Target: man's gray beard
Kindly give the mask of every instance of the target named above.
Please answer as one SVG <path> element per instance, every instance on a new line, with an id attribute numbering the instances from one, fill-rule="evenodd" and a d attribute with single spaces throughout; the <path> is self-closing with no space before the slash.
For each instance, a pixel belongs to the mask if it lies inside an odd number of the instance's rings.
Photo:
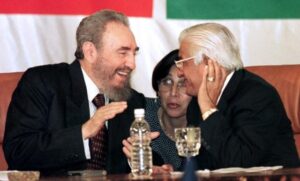
<path id="1" fill-rule="evenodd" d="M 111 72 L 104 68 L 107 67 L 103 64 L 103 60 L 99 60 L 95 66 L 92 68 L 96 76 L 97 74 L 98 79 L 101 80 L 103 87 L 101 91 L 110 99 L 114 101 L 124 101 L 128 100 L 131 96 L 131 90 L 130 81 L 129 83 L 130 78 L 127 79 L 123 87 L 112 87 L 110 84 L 110 80 L 114 75 L 115 74 L 111 75 Z"/>
<path id="2" fill-rule="evenodd" d="M 124 101 L 128 100 L 131 96 L 131 90 L 130 86 L 131 88 L 129 81 L 127 81 L 124 86 L 125 87 L 120 88 L 110 87 L 105 87 L 103 91 L 106 96 L 108 96 L 108 98 L 113 100 L 114 101 Z"/>

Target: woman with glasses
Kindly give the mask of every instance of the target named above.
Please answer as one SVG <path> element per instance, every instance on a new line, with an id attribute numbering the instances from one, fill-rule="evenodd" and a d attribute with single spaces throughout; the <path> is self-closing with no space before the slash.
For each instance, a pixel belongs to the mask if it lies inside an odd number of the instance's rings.
<path id="1" fill-rule="evenodd" d="M 186 94 L 186 87 L 184 78 L 177 77 L 177 69 L 175 64 L 175 60 L 178 60 L 178 49 L 172 51 L 168 54 L 158 63 L 154 69 L 152 77 L 152 88 L 156 91 L 158 98 L 146 98 L 146 103 L 145 118 L 149 124 L 152 132 L 159 133 L 159 137 L 152 139 L 151 145 L 153 152 L 153 164 L 156 165 L 153 169 L 153 173 L 169 172 L 173 170 L 181 170 L 183 167 L 183 158 L 178 155 L 175 143 L 174 134 L 174 128 L 185 127 L 188 125 L 196 125 L 196 123 L 188 123 L 186 119 L 186 113 L 188 105 L 192 98 Z M 131 140 L 129 137 L 127 140 L 123 140 L 123 151 L 129 159 L 130 158 Z"/>
<path id="2" fill-rule="evenodd" d="M 177 69 L 174 62 L 176 60 L 178 60 L 178 50 L 173 50 L 168 54 L 158 63 L 154 69 L 152 77 L 152 88 L 157 92 L 158 99 L 146 98 L 146 120 L 148 121 L 152 131 L 157 131 L 161 133 L 158 138 L 152 140 L 151 146 L 153 150 L 154 154 L 158 154 L 161 159 L 162 163 L 167 164 L 171 164 L 174 170 L 179 170 L 182 165 L 182 158 L 178 156 L 177 150 L 175 145 L 174 132 L 174 128 L 185 127 L 188 125 L 186 118 L 186 110 L 191 98 L 186 92 L 185 79 L 177 76 Z M 154 164 L 159 164 L 155 158 L 153 155 L 154 159 Z"/>

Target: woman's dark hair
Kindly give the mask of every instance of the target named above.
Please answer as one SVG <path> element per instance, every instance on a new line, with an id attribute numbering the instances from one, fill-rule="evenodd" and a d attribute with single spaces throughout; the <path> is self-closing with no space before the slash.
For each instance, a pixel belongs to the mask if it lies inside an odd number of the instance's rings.
<path id="1" fill-rule="evenodd" d="M 152 86 L 155 91 L 158 92 L 158 86 L 161 80 L 166 77 L 169 73 L 170 70 L 173 65 L 175 65 L 174 61 L 177 60 L 178 60 L 178 55 L 179 51 L 177 48 L 169 53 L 164 57 L 158 63 L 155 67 L 153 71 L 152 78 Z"/>

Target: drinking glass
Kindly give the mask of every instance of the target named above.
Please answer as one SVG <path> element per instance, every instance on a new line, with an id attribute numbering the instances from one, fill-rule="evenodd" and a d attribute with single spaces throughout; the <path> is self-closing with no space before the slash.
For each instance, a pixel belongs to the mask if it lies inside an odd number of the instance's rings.
<path id="1" fill-rule="evenodd" d="M 188 157 L 195 156 L 199 154 L 199 150 L 201 145 L 201 135 L 200 128 L 198 127 L 185 127 L 183 128 L 175 128 L 175 137 L 176 145 L 178 152 L 179 155 L 184 157 Z"/>

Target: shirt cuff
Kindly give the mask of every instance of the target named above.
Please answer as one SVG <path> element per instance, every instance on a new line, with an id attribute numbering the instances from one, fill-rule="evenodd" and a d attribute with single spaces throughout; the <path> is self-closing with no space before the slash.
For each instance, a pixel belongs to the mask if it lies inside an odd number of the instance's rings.
<path id="1" fill-rule="evenodd" d="M 215 108 L 212 108 L 202 114 L 202 117 L 203 121 L 207 119 L 211 114 L 219 110 Z"/>
<path id="2" fill-rule="evenodd" d="M 84 150 L 86 159 L 91 159 L 91 157 L 89 145 L 89 139 L 84 139 L 86 140 L 83 139 Z"/>

